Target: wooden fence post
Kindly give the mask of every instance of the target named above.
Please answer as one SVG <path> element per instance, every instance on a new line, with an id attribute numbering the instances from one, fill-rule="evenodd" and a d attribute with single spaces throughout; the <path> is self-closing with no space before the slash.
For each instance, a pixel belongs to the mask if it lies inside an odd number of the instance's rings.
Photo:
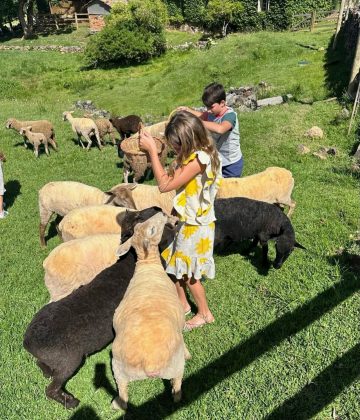
<path id="1" fill-rule="evenodd" d="M 77 14 L 76 11 L 74 15 L 75 17 L 75 22 L 77 30 L 79 29 L 78 18 L 77 19 Z"/>
<path id="2" fill-rule="evenodd" d="M 355 95 L 354 94 L 357 81 L 356 78 L 360 68 L 360 33 L 358 36 L 355 54 L 351 73 L 348 89 L 348 94 L 351 96 Z"/>
<path id="3" fill-rule="evenodd" d="M 311 13 L 310 29 L 310 31 L 313 31 L 315 26 L 316 18 L 316 12 L 314 9 Z"/>
<path id="4" fill-rule="evenodd" d="M 341 27 L 343 14 L 346 0 L 341 0 L 341 2 L 338 19 L 337 24 L 336 32 L 335 32 L 333 44 L 333 49 L 337 48 L 336 47 L 337 37 Z"/>

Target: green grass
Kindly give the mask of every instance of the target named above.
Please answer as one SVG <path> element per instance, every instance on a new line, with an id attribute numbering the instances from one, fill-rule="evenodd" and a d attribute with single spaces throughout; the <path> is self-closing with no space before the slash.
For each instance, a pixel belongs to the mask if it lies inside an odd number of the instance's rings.
<path id="1" fill-rule="evenodd" d="M 172 403 L 168 384 L 156 379 L 130 384 L 131 418 L 162 418 L 187 419 L 200 418 L 261 419 L 267 417 L 277 419 L 330 419 L 333 407 L 342 419 L 360 418 L 359 347 L 359 281 L 344 257 L 336 255 L 338 249 L 349 245 L 351 236 L 358 228 L 359 203 L 358 194 L 359 176 L 351 172 L 349 155 L 355 142 L 354 134 L 347 136 L 347 123 L 331 124 L 342 106 L 336 102 L 319 102 L 309 105 L 294 103 L 240 114 L 241 142 L 245 160 L 244 175 L 256 173 L 270 166 L 282 166 L 291 170 L 295 180 L 293 196 L 297 204 L 292 220 L 299 241 L 308 251 L 295 250 L 280 270 L 263 270 L 260 266 L 260 251 L 245 258 L 234 244 L 225 255 L 215 255 L 217 279 L 205 283 L 209 303 L 216 319 L 216 324 L 185 334 L 185 340 L 193 358 L 186 365 L 183 403 L 177 406 Z M 5 419 L 117 419 L 120 415 L 111 410 L 110 403 L 115 384 L 110 367 L 110 346 L 87 359 L 83 367 L 67 384 L 67 390 L 82 400 L 79 408 L 71 414 L 56 403 L 45 399 L 44 388 L 50 382 L 43 377 L 34 360 L 22 347 L 23 334 L 34 314 L 49 301 L 43 279 L 42 261 L 60 242 L 56 236 L 51 237 L 45 250 L 39 249 L 37 192 L 49 180 L 75 180 L 106 189 L 122 181 L 122 171 L 114 148 L 108 145 L 101 153 L 95 146 L 87 153 L 74 144 L 69 124 L 61 121 L 61 114 L 79 99 L 91 99 L 100 108 L 121 114 L 135 113 L 155 122 L 180 104 L 198 105 L 204 85 L 215 79 L 224 83 L 226 87 L 252 85 L 264 80 L 271 85 L 267 95 L 295 94 L 297 99 L 322 100 L 332 95 L 328 80 L 335 81 L 337 68 L 324 67 L 325 60 L 331 60 L 331 52 L 307 49 L 300 45 L 328 46 L 332 32 L 322 30 L 318 32 L 238 34 L 219 41 L 208 51 L 173 52 L 141 66 L 107 70 L 81 71 L 81 55 L 13 51 L 1 52 L 0 82 L 1 148 L 9 159 L 4 165 L 9 216 L 1 221 L 0 292 L 0 395 L 1 417 Z M 8 117 L 28 119 L 46 118 L 54 123 L 60 150 L 48 158 L 42 153 L 37 161 L 30 150 L 24 149 L 20 135 L 3 127 Z M 315 151 L 321 145 L 337 147 L 338 155 L 321 161 L 311 155 L 301 156 L 295 151 L 301 142 Z M 320 141 L 306 139 L 302 134 L 313 125 L 322 126 L 326 137 Z M 94 378 L 103 365 L 106 369 L 98 387 Z M 311 63 L 303 67 L 297 64 L 305 59 Z M 274 249 L 270 245 L 270 257 L 274 258 Z"/>

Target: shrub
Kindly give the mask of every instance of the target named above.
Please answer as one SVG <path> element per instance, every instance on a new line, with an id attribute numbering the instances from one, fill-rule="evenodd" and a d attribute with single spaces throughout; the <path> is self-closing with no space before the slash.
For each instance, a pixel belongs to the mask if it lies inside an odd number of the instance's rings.
<path id="1" fill-rule="evenodd" d="M 130 0 L 127 4 L 120 2 L 116 4 L 107 20 L 105 28 L 91 39 L 88 44 L 85 51 L 85 64 L 89 67 L 104 66 L 117 64 L 124 65 L 140 63 L 165 52 L 166 44 L 164 29 L 167 19 L 167 13 L 166 8 L 160 0 Z"/>

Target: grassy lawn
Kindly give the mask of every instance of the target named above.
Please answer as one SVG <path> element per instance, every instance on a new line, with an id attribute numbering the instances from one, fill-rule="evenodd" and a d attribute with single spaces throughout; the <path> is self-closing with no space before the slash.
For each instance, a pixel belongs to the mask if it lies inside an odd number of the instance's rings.
<path id="1" fill-rule="evenodd" d="M 37 192 L 44 184 L 52 180 L 74 180 L 107 189 L 123 180 L 115 148 L 109 145 L 101 152 L 95 147 L 86 153 L 74 143 L 70 124 L 61 120 L 62 111 L 71 109 L 76 100 L 91 99 L 99 108 L 123 115 L 133 113 L 155 123 L 180 104 L 199 106 L 203 87 L 215 79 L 227 87 L 253 85 L 265 80 L 270 87 L 262 96 L 293 94 L 296 100 L 288 104 L 240 114 L 242 148 L 245 159 L 244 175 L 250 175 L 271 166 L 282 166 L 292 171 L 295 181 L 293 196 L 297 204 L 292 220 L 299 241 L 308 251 L 295 250 L 280 270 L 266 270 L 260 267 L 260 250 L 248 257 L 239 254 L 239 247 L 234 245 L 223 254 L 215 254 L 217 279 L 205 283 L 210 306 L 216 318 L 216 324 L 188 333 L 184 337 L 193 358 L 186 364 L 183 403 L 176 405 L 172 404 L 169 385 L 157 379 L 132 383 L 129 388 L 131 408 L 126 418 L 228 419 L 331 419 L 333 408 L 342 419 L 360 419 L 359 345 L 360 337 L 359 321 L 360 287 L 357 273 L 337 251 L 351 243 L 350 236 L 358 229 L 359 207 L 359 176 L 351 171 L 350 155 L 356 140 L 355 135 L 346 136 L 348 123 L 332 123 L 343 106 L 338 102 L 320 102 L 346 87 L 346 75 L 330 46 L 332 31 L 323 29 L 313 32 L 236 34 L 218 42 L 208 51 L 170 52 L 165 56 L 140 66 L 104 70 L 82 71 L 81 54 L 6 51 L 0 52 L 0 131 L 1 147 L 8 159 L 4 166 L 9 216 L 0 222 L 1 247 L 0 262 L 0 405 L 1 419 L 118 419 L 120 414 L 112 411 L 110 403 L 116 389 L 110 366 L 111 346 L 85 360 L 84 367 L 67 383 L 67 389 L 82 401 L 72 414 L 55 402 L 46 399 L 44 389 L 50 381 L 43 377 L 34 360 L 22 347 L 23 334 L 35 313 L 48 302 L 48 293 L 44 285 L 42 261 L 60 242 L 52 227 L 47 249 L 43 250 L 39 246 Z M 4 128 L 8 117 L 23 119 L 48 119 L 54 123 L 60 152 L 36 159 L 31 151 L 24 149 L 21 136 Z M 336 146 L 338 154 L 323 161 L 311 155 L 299 155 L 296 148 L 302 142 L 314 152 L 321 146 Z M 303 133 L 314 124 L 320 126 L 326 134 L 323 140 L 308 140 Z M 58 37 L 58 44 L 69 45 L 85 36 L 74 32 L 69 39 Z M 306 45 L 325 47 L 324 51 L 309 49 Z M 274 259 L 274 248 L 270 246 L 270 257 Z"/>

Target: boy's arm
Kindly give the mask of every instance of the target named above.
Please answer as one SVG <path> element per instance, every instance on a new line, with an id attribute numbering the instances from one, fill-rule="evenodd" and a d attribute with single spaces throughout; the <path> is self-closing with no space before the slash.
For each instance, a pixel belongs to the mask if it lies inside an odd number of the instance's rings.
<path id="1" fill-rule="evenodd" d="M 203 121 L 204 126 L 210 131 L 214 132 L 218 134 L 223 134 L 231 130 L 232 130 L 233 126 L 229 121 L 224 121 L 220 123 L 213 122 L 209 121 Z"/>

